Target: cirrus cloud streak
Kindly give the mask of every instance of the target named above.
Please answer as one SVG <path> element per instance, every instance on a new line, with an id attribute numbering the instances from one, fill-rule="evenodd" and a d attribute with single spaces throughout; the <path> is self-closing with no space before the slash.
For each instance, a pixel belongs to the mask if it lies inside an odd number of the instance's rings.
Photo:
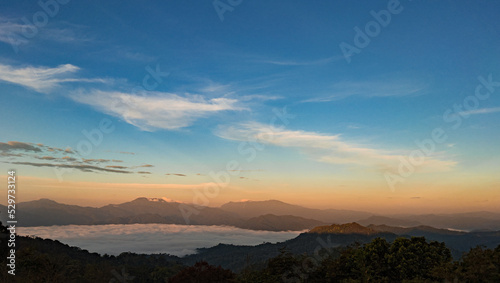
<path id="1" fill-rule="evenodd" d="M 27 88 L 32 89 L 38 92 L 45 93 L 49 92 L 63 83 L 74 82 L 98 82 L 103 83 L 107 81 L 104 79 L 97 79 L 79 78 L 73 77 L 73 74 L 80 70 L 80 68 L 71 64 L 66 64 L 51 68 L 52 67 L 36 67 L 32 66 L 20 67 L 15 67 L 8 65 L 0 64 L 0 81 L 3 81 L 23 86 Z"/>
<path id="2" fill-rule="evenodd" d="M 217 98 L 207 99 L 198 95 L 191 95 L 181 96 L 173 93 L 153 92 L 148 92 L 146 96 L 117 91 L 110 91 L 92 90 L 87 92 L 81 91 L 73 94 L 72 97 L 77 102 L 91 106 L 100 111 L 119 118 L 145 131 L 152 131 L 160 129 L 167 130 L 173 130 L 191 126 L 195 120 L 220 112 L 231 110 L 235 111 L 246 109 L 238 105 L 238 100 L 227 98 Z"/>
<path id="3" fill-rule="evenodd" d="M 231 140 L 246 141 L 255 141 L 261 144 L 265 144 L 283 147 L 295 148 L 306 154 L 316 160 L 325 163 L 373 167 L 380 170 L 395 169 L 403 158 L 408 157 L 409 150 L 392 151 L 362 146 L 356 144 L 345 139 L 340 135 L 331 135 L 313 132 L 298 130 L 290 130 L 267 126 L 260 123 L 253 122 L 241 124 L 236 126 L 219 127 L 216 133 L 219 137 Z M 449 171 L 457 162 L 448 160 L 443 160 L 435 156 L 427 156 L 420 168 L 421 171 Z"/>

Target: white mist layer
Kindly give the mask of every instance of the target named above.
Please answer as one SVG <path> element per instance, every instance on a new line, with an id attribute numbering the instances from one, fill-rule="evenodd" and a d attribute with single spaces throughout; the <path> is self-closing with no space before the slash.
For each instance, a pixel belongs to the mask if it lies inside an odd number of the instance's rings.
<path id="1" fill-rule="evenodd" d="M 225 226 L 205 226 L 162 224 L 112 224 L 108 225 L 73 225 L 26 227 L 17 227 L 17 233 L 24 236 L 30 235 L 57 240 L 71 246 L 76 246 L 91 252 L 96 252 L 101 254 L 118 255 L 123 252 L 129 252 L 150 254 L 155 253 L 165 253 L 178 256 L 196 253 L 196 248 L 211 247 L 220 243 L 240 245 L 256 245 L 266 242 L 276 243 L 297 237 L 301 232 L 296 231 L 278 232 L 249 230 Z"/>

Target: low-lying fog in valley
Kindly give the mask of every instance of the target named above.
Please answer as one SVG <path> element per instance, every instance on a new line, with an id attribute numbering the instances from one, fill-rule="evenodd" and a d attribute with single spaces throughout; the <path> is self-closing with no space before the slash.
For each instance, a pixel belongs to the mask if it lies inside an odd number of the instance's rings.
<path id="1" fill-rule="evenodd" d="M 196 248 L 211 247 L 220 243 L 240 245 L 256 245 L 266 242 L 274 243 L 294 238 L 301 233 L 300 231 L 280 232 L 246 230 L 227 226 L 205 226 L 162 224 L 113 224 L 111 225 L 74 225 L 54 226 L 22 227 L 18 228 L 18 235 L 29 235 L 56 240 L 66 244 L 102 254 L 117 255 L 123 252 L 129 252 L 150 254 L 155 253 L 165 253 L 178 256 L 196 253 Z"/>

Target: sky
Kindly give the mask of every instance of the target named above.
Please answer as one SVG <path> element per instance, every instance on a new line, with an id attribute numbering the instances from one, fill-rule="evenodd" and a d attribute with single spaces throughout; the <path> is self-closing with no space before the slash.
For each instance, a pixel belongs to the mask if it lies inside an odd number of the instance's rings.
<path id="1" fill-rule="evenodd" d="M 220 0 L 212 1 L 148 1 L 147 5 L 132 1 L 95 1 L 41 0 L 2 3 L 0 13 L 0 177 L 7 181 L 8 170 L 16 170 L 17 202 L 48 198 L 63 203 L 94 206 L 126 202 L 142 196 L 167 198 L 173 201 L 218 206 L 230 201 L 276 199 L 309 207 L 347 209 L 384 213 L 413 213 L 475 211 L 500 211 L 500 129 L 500 4 L 496 1 L 333 1 L 329 2 Z M 5 195 L 0 203 L 8 203 Z"/>

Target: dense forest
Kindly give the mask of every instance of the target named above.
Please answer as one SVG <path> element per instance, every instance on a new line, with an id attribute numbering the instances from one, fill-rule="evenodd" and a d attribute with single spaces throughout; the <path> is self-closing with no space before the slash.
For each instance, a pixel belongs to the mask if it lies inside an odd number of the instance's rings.
<path id="1" fill-rule="evenodd" d="M 400 282 L 500 282 L 500 246 L 490 250 L 479 246 L 462 255 L 459 260 L 454 261 L 449 250 L 444 243 L 434 241 L 428 242 L 424 237 L 398 238 L 391 242 L 379 237 L 366 244 L 355 243 L 348 246 L 317 250 L 312 254 L 295 254 L 285 247 L 280 248 L 278 255 L 258 264 L 248 264 L 238 273 L 201 261 L 189 266 L 178 257 L 162 254 L 147 255 L 130 253 L 123 253 L 118 256 L 101 255 L 65 245 L 57 241 L 32 237 L 17 237 L 16 268 L 16 276 L 8 275 L 6 262 L 7 248 L 5 241 L 8 232 L 3 225 L 1 231 L 1 249 L 2 255 L 0 282 L 174 282 Z"/>

